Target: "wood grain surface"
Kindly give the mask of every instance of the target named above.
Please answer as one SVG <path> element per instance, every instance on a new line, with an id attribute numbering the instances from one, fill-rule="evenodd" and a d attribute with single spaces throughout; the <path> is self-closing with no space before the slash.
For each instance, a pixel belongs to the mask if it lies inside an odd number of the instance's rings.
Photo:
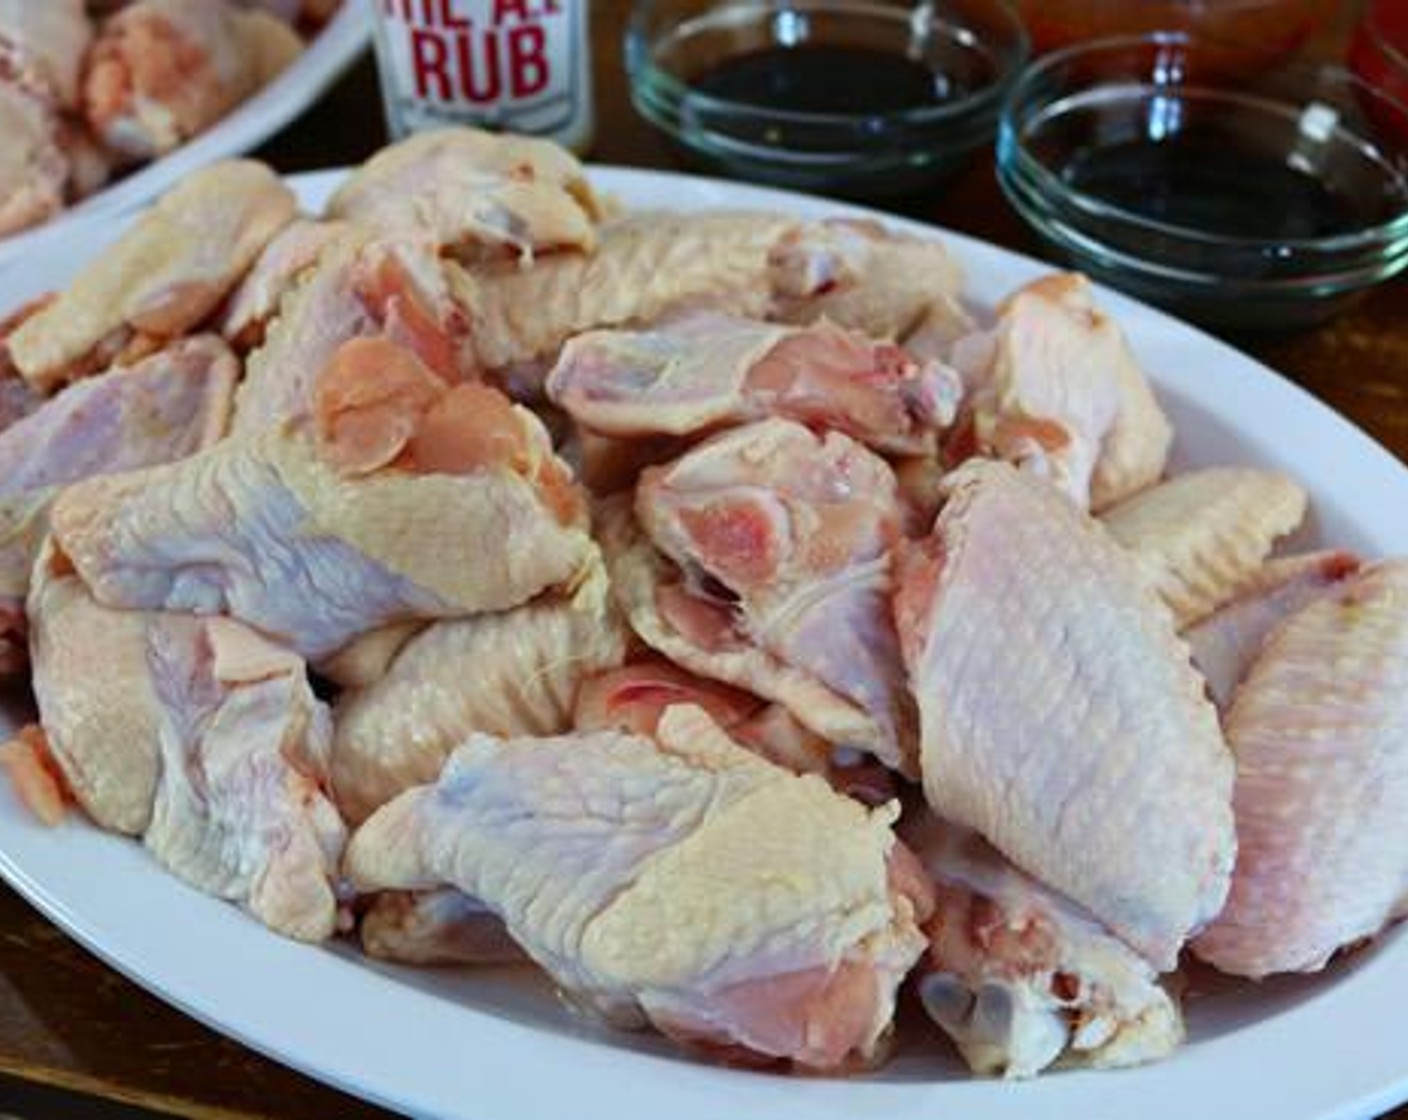
<path id="1" fill-rule="evenodd" d="M 330 1090 L 209 1031 L 119 976 L 69 940 L 10 891 L 0 888 L 0 1108 L 10 1108 L 16 1085 L 56 1086 L 82 1096 L 90 1112 L 99 1100 L 139 1105 L 156 1112 L 212 1120 L 265 1117 L 283 1120 L 360 1120 L 391 1115 Z M 1230 339 L 1349 416 L 1400 456 L 1408 460 L 1408 282 L 1383 286 L 1325 328 L 1271 337 Z M 386 142 L 372 60 L 363 57 L 317 106 L 256 154 L 284 172 L 356 164 Z M 595 0 L 592 18 L 598 105 L 597 139 L 591 158 L 602 162 L 649 167 L 680 167 L 671 149 L 630 108 L 620 50 L 627 0 Z M 1002 200 L 989 160 L 980 160 L 962 180 L 940 195 L 906 200 L 894 209 L 1031 254 L 1040 250 Z M 78 1115 L 78 1105 L 35 1104 L 28 1115 Z M 1408 1108 L 1393 1114 L 1394 1120 L 1408 1120 Z"/>

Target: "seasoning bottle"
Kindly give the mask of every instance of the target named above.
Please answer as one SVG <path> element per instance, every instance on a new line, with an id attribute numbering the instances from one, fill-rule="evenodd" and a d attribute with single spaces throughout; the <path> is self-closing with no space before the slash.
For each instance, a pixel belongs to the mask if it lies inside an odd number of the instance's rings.
<path id="1" fill-rule="evenodd" d="M 390 132 L 398 139 L 416 130 L 460 124 L 545 136 L 581 154 L 589 145 L 594 131 L 588 25 L 588 0 L 370 0 L 375 13 L 375 40 L 381 84 Z"/>

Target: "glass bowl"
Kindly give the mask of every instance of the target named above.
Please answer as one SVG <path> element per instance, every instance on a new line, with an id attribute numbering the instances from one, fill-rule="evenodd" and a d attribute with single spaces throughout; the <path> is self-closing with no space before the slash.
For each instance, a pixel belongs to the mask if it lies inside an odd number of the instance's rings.
<path id="1" fill-rule="evenodd" d="M 744 179 L 864 198 L 909 193 L 939 183 L 961 169 L 975 150 L 992 141 L 1003 99 L 1028 57 L 1027 38 L 1014 8 L 1003 0 L 952 0 L 942 3 L 891 3 L 854 0 L 641 0 L 635 6 L 626 36 L 626 56 L 634 103 L 644 117 L 668 134 L 687 154 L 710 169 Z M 859 51 L 878 80 L 865 81 L 873 96 L 885 77 L 885 55 L 901 67 L 918 65 L 932 73 L 933 99 L 922 105 L 868 110 L 856 106 L 855 76 L 822 69 L 803 109 L 778 105 L 778 60 L 760 52 L 809 51 L 822 67 L 842 66 Z M 755 85 L 747 94 L 719 92 L 717 74 L 752 66 Z"/>
<path id="2" fill-rule="evenodd" d="M 1408 163 L 1399 137 L 1408 117 L 1406 108 L 1341 68 L 1296 65 L 1251 77 L 1228 70 L 1228 44 L 1183 34 L 1159 34 L 1097 41 L 1050 54 L 1028 69 L 1005 105 L 998 142 L 998 180 L 1011 203 L 1055 252 L 1101 280 L 1204 324 L 1235 328 L 1289 328 L 1324 319 L 1358 293 L 1408 268 Z"/>

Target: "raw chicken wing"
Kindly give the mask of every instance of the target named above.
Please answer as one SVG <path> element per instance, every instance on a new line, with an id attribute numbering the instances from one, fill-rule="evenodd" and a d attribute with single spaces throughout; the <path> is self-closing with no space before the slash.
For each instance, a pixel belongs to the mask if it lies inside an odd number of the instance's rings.
<path id="1" fill-rule="evenodd" d="M 99 825 L 143 836 L 146 845 L 169 870 L 207 893 L 237 901 L 272 929 L 291 937 L 321 941 L 332 934 L 337 916 L 332 881 L 345 839 L 345 827 L 323 792 L 331 727 L 326 709 L 312 694 L 300 659 L 229 619 L 109 609 L 97 605 L 57 552 L 46 546 L 29 606 L 34 620 L 35 687 L 47 746 L 75 797 Z"/>
<path id="2" fill-rule="evenodd" d="M 962 283 L 962 270 L 944 245 L 933 238 L 893 232 L 877 221 L 837 219 L 811 223 L 794 229 L 775 246 L 771 256 L 774 302 L 771 316 L 784 322 L 802 324 L 827 319 L 842 327 L 856 329 L 877 338 L 897 339 L 920 328 L 936 307 L 956 298 Z"/>
<path id="3" fill-rule="evenodd" d="M 264 12 L 246 11 L 220 0 L 135 0 L 104 22 L 89 54 L 83 85 L 84 108 L 89 122 L 108 148 L 132 160 L 152 159 L 166 154 L 205 129 L 288 65 L 301 51 L 300 39 L 283 22 Z"/>
<path id="4" fill-rule="evenodd" d="M 940 816 L 980 832 L 1020 868 L 1078 903 L 1161 971 L 1172 968 L 1182 942 L 1217 914 L 1225 898 L 1236 848 L 1231 809 L 1233 765 L 1215 716 L 1166 608 L 1142 581 L 1131 557 L 1053 487 L 1003 463 L 974 462 L 957 474 L 932 535 L 905 555 L 895 608 L 904 654 L 920 713 L 922 766 L 926 798 Z"/>
<path id="5" fill-rule="evenodd" d="M 1279 538 L 1297 529 L 1306 514 L 1307 495 L 1292 479 L 1275 472 L 1245 468 L 1214 468 L 1185 473 L 1131 497 L 1102 513 L 1101 521 L 1119 543 L 1132 551 L 1147 580 L 1170 607 L 1180 628 L 1194 624 L 1231 599 L 1257 572 Z"/>
<path id="6" fill-rule="evenodd" d="M 405 788 L 434 781 L 451 750 L 473 732 L 512 737 L 567 732 L 578 683 L 589 674 L 620 664 L 626 652 L 623 626 L 606 604 L 605 574 L 598 571 L 574 598 L 545 597 L 511 611 L 436 622 L 409 640 L 393 658 L 384 676 L 366 688 L 347 691 L 337 704 L 332 765 L 333 785 L 338 806 L 348 820 L 356 824 Z"/>
<path id="7" fill-rule="evenodd" d="M 1171 428 L 1116 324 L 1094 306 L 1088 281 L 1077 273 L 1049 276 L 1014 293 L 1002 306 L 994 332 L 958 344 L 976 357 L 953 356 L 974 384 L 973 434 L 980 451 L 1017 464 L 1051 481 L 1083 508 L 1102 509 L 1157 481 L 1164 469 L 1172 436 Z"/>
<path id="8" fill-rule="evenodd" d="M 1360 570 L 1360 559 L 1348 553 L 1327 551 L 1269 561 L 1241 590 L 1235 600 L 1183 633 L 1192 651 L 1193 662 L 1206 679 L 1210 694 L 1221 713 L 1227 710 L 1237 689 L 1254 663 L 1267 637 L 1279 624 Z"/>
<path id="9" fill-rule="evenodd" d="M 794 773 L 813 773 L 825 778 L 836 789 L 870 805 L 882 804 L 895 797 L 894 781 L 881 765 L 858 758 L 851 760 L 798 721 L 783 705 L 768 702 L 739 689 L 691 674 L 660 658 L 645 658 L 586 679 L 579 685 L 572 725 L 578 731 L 611 730 L 653 736 L 665 711 L 676 705 L 689 704 L 703 709 L 733 740 Z"/>
<path id="10" fill-rule="evenodd" d="M 1275 972 L 1317 972 L 1335 952 L 1376 935 L 1389 921 L 1408 914 L 1408 561 L 1394 560 L 1371 566 L 1354 578 L 1337 583 L 1272 631 L 1226 717 L 1226 732 L 1238 765 L 1234 802 L 1240 851 L 1226 908 L 1193 945 L 1195 953 L 1223 971 L 1258 978 Z"/>
<path id="11" fill-rule="evenodd" d="M 929 915 L 928 891 L 890 830 L 895 808 L 868 810 L 811 776 L 796 777 L 735 745 L 697 708 L 677 705 L 661 717 L 657 740 L 608 732 L 560 738 L 503 740 L 474 735 L 452 755 L 437 785 L 410 790 L 377 812 L 352 838 L 345 866 L 359 889 L 457 887 L 502 916 L 511 934 L 574 1000 L 620 1026 L 652 1025 L 678 1040 L 734 1054 L 825 1070 L 873 1060 L 893 1015 L 895 989 L 924 947 L 916 923 Z"/>
<path id="12" fill-rule="evenodd" d="M 509 934 L 501 918 L 482 903 L 451 887 L 422 891 L 386 891 L 378 895 L 360 922 L 360 938 L 363 949 L 370 957 L 414 965 L 486 965 L 512 963 L 526 960 L 522 950 Z"/>
<path id="13" fill-rule="evenodd" d="M 79 483 L 65 491 L 53 506 L 51 524 L 55 537 L 99 602 L 113 607 L 227 613 L 275 636 L 311 660 L 329 656 L 361 634 L 395 622 L 460 616 L 514 607 L 549 589 L 574 587 L 598 562 L 580 500 L 536 417 L 482 386 L 461 386 L 451 392 L 424 372 L 440 393 L 419 400 L 355 399 L 356 378 L 324 383 L 347 396 L 318 441 L 285 429 L 222 443 L 177 465 Z"/>
<path id="14" fill-rule="evenodd" d="M 239 364 L 216 336 L 200 336 L 179 342 L 127 369 L 116 370 L 74 385 L 0 433 L 0 596 L 22 601 L 28 587 L 30 569 L 51 501 L 63 486 L 86 478 L 179 460 L 219 440 L 225 432 Z"/>
<path id="15" fill-rule="evenodd" d="M 453 265 L 448 268 L 453 293 L 466 314 L 479 365 L 488 372 L 553 360 L 562 344 L 583 330 L 655 321 L 672 312 L 703 306 L 743 315 L 761 316 L 771 302 L 769 250 L 796 223 L 776 215 L 724 212 L 683 215 L 644 211 L 603 225 L 595 253 L 549 254 L 525 269 L 515 261 L 487 264 L 471 272 Z"/>
<path id="16" fill-rule="evenodd" d="M 1166 1056 L 1183 1040 L 1181 1013 L 1149 963 L 1070 902 L 1018 870 L 976 834 L 921 813 L 906 820 L 901 832 L 935 885 L 936 909 L 925 929 L 931 943 L 921 968 L 919 990 L 928 1014 L 949 1034 L 975 1073 L 1016 1078 L 1032 1077 L 1055 1062 L 1101 1068 L 1133 1065 Z"/>
<path id="17" fill-rule="evenodd" d="M 62 110 L 72 109 L 77 103 L 81 67 L 92 36 L 92 28 L 82 0 L 0 0 L 0 83 L 17 85 Z M 10 133 L 0 133 L 10 140 Z"/>
<path id="18" fill-rule="evenodd" d="M 819 436 L 787 420 L 771 420 L 728 431 L 711 439 L 668 466 L 651 468 L 642 474 L 635 505 L 637 520 L 658 549 L 680 566 L 687 579 L 663 612 L 699 609 L 717 614 L 758 647 L 811 676 L 862 713 L 871 725 L 862 740 L 841 740 L 842 744 L 869 751 L 892 768 L 913 772 L 915 736 L 912 706 L 906 688 L 889 603 L 892 587 L 891 550 L 899 536 L 901 515 L 893 474 L 885 462 L 839 432 Z M 797 709 L 795 716 L 825 737 L 827 729 L 813 724 L 808 711 Z"/>
<path id="19" fill-rule="evenodd" d="M 60 124 L 53 109 L 33 93 L 16 85 L 0 80 L 0 197 L 0 237 L 46 221 L 63 208 L 70 173 L 70 164 L 60 140 Z"/>
<path id="20" fill-rule="evenodd" d="M 267 244 L 239 286 L 234 290 L 220 319 L 220 333 L 243 353 L 263 343 L 269 322 L 278 314 L 281 301 L 317 263 L 324 250 L 349 234 L 351 228 L 347 223 L 296 218 Z"/>
<path id="21" fill-rule="evenodd" d="M 910 361 L 899 347 L 824 323 L 808 328 L 788 328 L 711 312 L 691 314 L 646 331 L 605 330 L 583 333 L 567 343 L 546 384 L 548 398 L 590 431 L 617 437 L 681 436 L 778 415 L 813 427 L 839 430 L 879 450 L 905 454 L 935 453 L 938 433 L 955 415 L 962 388 L 953 372 L 935 363 L 922 366 Z"/>
<path id="22" fill-rule="evenodd" d="M 458 308 L 450 301 L 440 263 L 436 255 L 414 245 L 380 241 L 355 232 L 344 234 L 320 253 L 314 266 L 280 304 L 280 313 L 268 326 L 265 343 L 249 357 L 247 376 L 239 392 L 234 432 L 242 435 L 281 425 L 306 423 L 315 411 L 314 386 L 345 343 L 358 338 L 384 339 L 414 353 L 421 363 L 445 382 L 457 382 L 473 370 L 463 355 L 464 333 Z"/>
<path id="23" fill-rule="evenodd" d="M 182 335 L 199 325 L 236 285 L 266 243 L 295 216 L 294 196 L 265 165 L 247 161 L 219 163 L 189 176 L 82 272 L 60 297 L 21 324 L 7 340 L 12 362 L 31 385 L 44 392 L 105 367 L 138 337 L 165 341 Z"/>
<path id="24" fill-rule="evenodd" d="M 597 533 L 610 573 L 613 593 L 639 639 L 677 665 L 697 676 L 726 683 L 782 706 L 809 730 L 830 743 L 854 745 L 876 739 L 876 729 L 870 716 L 810 673 L 793 666 L 752 642 L 736 625 L 733 602 L 704 593 L 697 580 L 687 582 L 677 565 L 660 554 L 638 526 L 629 496 L 623 495 L 601 503 L 596 512 Z"/>
<path id="25" fill-rule="evenodd" d="M 498 135 L 470 128 L 447 128 L 420 133 L 382 150 L 358 169 L 328 202 L 327 216 L 347 220 L 389 236 L 428 240 L 430 244 L 470 263 L 482 256 L 508 256 L 528 264 L 536 254 L 561 249 L 593 250 L 600 209 L 576 157 L 552 142 L 530 137 Z"/>

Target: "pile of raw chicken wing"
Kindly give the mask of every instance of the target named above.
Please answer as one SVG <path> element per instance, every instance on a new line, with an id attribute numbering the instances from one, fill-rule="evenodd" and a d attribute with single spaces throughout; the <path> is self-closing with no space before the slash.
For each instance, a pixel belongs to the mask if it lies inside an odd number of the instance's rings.
<path id="1" fill-rule="evenodd" d="M 1173 431 L 1124 338 L 1078 275 L 1050 275 L 1014 293 L 981 322 L 960 302 L 961 270 L 942 243 L 864 222 L 745 212 L 619 212 L 566 153 L 543 142 L 447 130 L 387 148 L 349 178 L 317 219 L 261 164 L 231 162 L 191 176 L 57 294 L 18 310 L 4 326 L 0 405 L 0 667 L 31 681 L 39 719 L 3 749 L 10 776 L 31 809 L 53 823 L 73 804 L 99 826 L 138 838 L 168 871 L 293 939 L 356 937 L 373 956 L 420 964 L 532 962 L 583 1011 L 619 1027 L 648 1027 L 719 1059 L 843 1073 L 882 1062 L 906 982 L 976 1071 L 1021 1078 L 1056 1063 L 1116 1067 L 1167 1055 L 1183 1038 L 1177 969 L 1194 959 L 1241 978 L 1316 969 L 1398 917 L 1408 886 L 1408 562 L 1284 552 L 1308 502 L 1294 479 L 1233 465 L 1165 477 Z"/>
<path id="2" fill-rule="evenodd" d="M 299 57 L 307 37 L 333 16 L 340 0 L 0 0 L 0 236 L 42 223 L 134 167 L 165 155 L 210 127 L 276 77 Z"/>

